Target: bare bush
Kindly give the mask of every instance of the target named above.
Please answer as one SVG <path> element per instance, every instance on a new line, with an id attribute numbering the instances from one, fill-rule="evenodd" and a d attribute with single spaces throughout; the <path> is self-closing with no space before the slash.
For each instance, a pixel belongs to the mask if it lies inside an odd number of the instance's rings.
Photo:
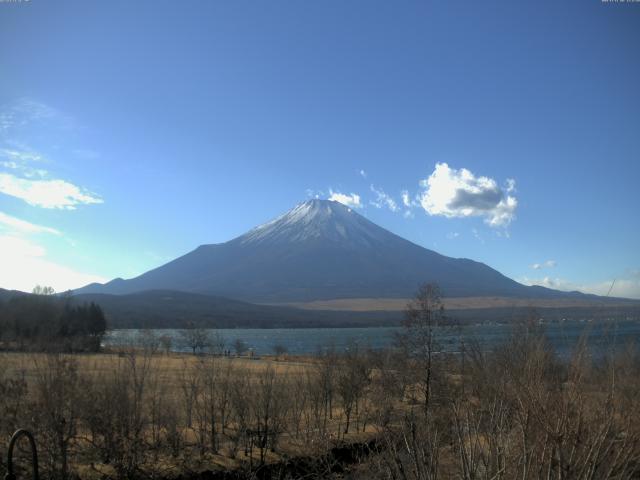
<path id="1" fill-rule="evenodd" d="M 370 372 L 371 368 L 368 359 L 361 352 L 356 343 L 352 344 L 341 358 L 337 371 L 336 380 L 336 390 L 341 401 L 342 410 L 345 418 L 345 423 L 343 433 L 348 435 L 353 413 L 355 412 L 356 422 L 358 419 L 359 409 L 365 390 L 369 383 L 370 379 Z"/>
<path id="2" fill-rule="evenodd" d="M 102 462 L 112 465 L 118 479 L 129 478 L 137 473 L 144 464 L 146 450 L 146 436 L 148 424 L 145 396 L 148 380 L 151 370 L 151 355 L 137 355 L 134 351 L 118 359 L 111 371 L 94 378 L 84 404 L 84 420 L 90 434 L 89 441 L 96 457 L 100 458 Z"/>
<path id="3" fill-rule="evenodd" d="M 26 424 L 29 414 L 25 407 L 27 403 L 28 386 L 25 378 L 24 371 L 9 371 L 5 358 L 0 358 L 0 465 L 6 468 L 5 461 L 6 457 L 4 449 L 13 433 L 20 427 Z"/>
<path id="4" fill-rule="evenodd" d="M 46 469 L 52 478 L 68 479 L 70 472 L 70 463 L 71 447 L 77 433 L 80 412 L 79 408 L 79 398 L 81 394 L 81 380 L 78 373 L 77 361 L 71 357 L 60 355 L 47 355 L 43 359 L 35 357 L 36 366 L 35 391 L 35 401 L 33 405 L 34 423 L 38 427 L 41 450 L 45 453 L 44 457 Z"/>

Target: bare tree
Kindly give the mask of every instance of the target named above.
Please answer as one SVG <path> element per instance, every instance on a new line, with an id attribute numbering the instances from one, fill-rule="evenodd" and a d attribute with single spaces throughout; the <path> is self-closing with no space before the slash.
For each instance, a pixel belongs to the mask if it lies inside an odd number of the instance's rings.
<path id="1" fill-rule="evenodd" d="M 83 410 L 84 422 L 90 435 L 89 440 L 97 457 L 112 465 L 119 479 L 130 478 L 140 470 L 145 459 L 147 429 L 149 422 L 148 413 L 145 402 L 153 358 L 150 354 L 140 355 L 132 351 L 118 358 L 107 372 L 95 377 L 84 395 Z"/>
<path id="2" fill-rule="evenodd" d="M 272 349 L 277 359 L 278 358 L 279 358 L 286 354 L 288 351 L 287 347 L 284 345 L 279 343 L 272 346 Z"/>
<path id="3" fill-rule="evenodd" d="M 307 389 L 307 377 L 300 374 L 296 374 L 291 376 L 289 380 L 290 397 L 289 423 L 291 424 L 294 438 L 298 439 L 300 435 L 300 430 L 303 417 L 305 412 L 309 407 L 309 393 Z"/>
<path id="4" fill-rule="evenodd" d="M 199 393 L 195 399 L 194 410 L 198 425 L 196 432 L 201 455 L 208 450 L 214 453 L 218 452 L 220 442 L 219 438 L 223 432 L 227 419 L 229 400 L 229 384 L 232 371 L 231 363 L 225 362 L 214 356 L 207 356 L 199 360 L 195 367 L 199 388 Z"/>
<path id="5" fill-rule="evenodd" d="M 345 417 L 345 425 L 343 433 L 348 435 L 353 411 L 358 416 L 359 405 L 364 391 L 370 380 L 370 366 L 368 360 L 362 355 L 358 346 L 354 342 L 347 350 L 340 360 L 339 366 L 337 370 L 336 390 L 341 401 L 342 407 Z"/>
<path id="6" fill-rule="evenodd" d="M 240 339 L 236 339 L 233 343 L 233 347 L 237 356 L 242 356 L 248 349 L 247 343 Z"/>
<path id="7" fill-rule="evenodd" d="M 249 372 L 245 369 L 236 369 L 235 374 L 230 381 L 229 397 L 233 426 L 233 430 L 229 432 L 231 443 L 231 455 L 234 459 L 241 441 L 245 440 L 245 453 L 248 453 L 247 436 L 247 430 L 249 429 L 251 409 L 251 385 L 249 376 Z"/>
<path id="8" fill-rule="evenodd" d="M 48 286 L 43 286 L 37 285 L 33 288 L 32 293 L 36 295 L 42 295 L 46 296 L 55 294 L 55 290 L 52 287 Z"/>
<path id="9" fill-rule="evenodd" d="M 47 355 L 43 358 L 34 357 L 36 366 L 34 415 L 36 424 L 40 433 L 41 444 L 46 454 L 47 465 L 53 476 L 65 480 L 69 477 L 70 459 L 70 447 L 77 434 L 79 415 L 80 378 L 78 374 L 78 365 L 75 359 L 60 355 Z"/>
<path id="10" fill-rule="evenodd" d="M 275 451 L 278 439 L 284 429 L 288 408 L 288 402 L 287 385 L 283 376 L 278 376 L 270 364 L 267 368 L 258 373 L 255 389 L 251 404 L 252 410 L 252 435 L 260 454 L 260 464 L 264 463 L 267 449 Z"/>
<path id="11" fill-rule="evenodd" d="M 0 354 L 0 460 L 0 465 L 5 466 L 6 455 L 4 453 L 4 449 L 7 444 L 11 436 L 20 426 L 25 424 L 28 414 L 23 406 L 28 404 L 27 394 L 29 393 L 24 371 L 13 370 L 8 368 L 6 354 Z"/>
<path id="12" fill-rule="evenodd" d="M 181 333 L 183 343 L 187 348 L 191 349 L 193 354 L 202 353 L 207 349 L 211 347 L 213 343 L 210 334 L 206 329 L 193 327 L 182 330 Z"/>
<path id="13" fill-rule="evenodd" d="M 187 428 L 192 428 L 193 422 L 194 406 L 200 393 L 201 387 L 201 379 L 196 369 L 192 368 L 189 362 L 184 360 L 179 382 L 180 391 L 181 391 L 186 423 Z"/>
<path id="14" fill-rule="evenodd" d="M 424 284 L 419 288 L 415 297 L 407 306 L 403 323 L 404 331 L 399 337 L 400 343 L 406 353 L 415 363 L 418 385 L 421 392 L 425 416 L 428 414 L 432 393 L 433 373 L 433 359 L 436 348 L 436 331 L 443 322 L 444 314 L 444 308 L 439 287 L 434 284 Z"/>
<path id="15" fill-rule="evenodd" d="M 160 346 L 160 341 L 157 335 L 154 330 L 150 329 L 143 329 L 138 332 L 136 342 L 141 348 L 147 351 L 151 354 L 153 354 L 157 352 Z"/>
<path id="16" fill-rule="evenodd" d="M 329 347 L 319 350 L 318 355 L 317 370 L 319 385 L 321 389 L 323 408 L 323 430 L 327 430 L 327 421 L 333 418 L 333 402 L 335 391 L 337 355 L 334 346 L 330 345 Z"/>
<path id="17" fill-rule="evenodd" d="M 215 332 L 210 340 L 210 347 L 213 354 L 218 355 L 222 355 L 225 349 L 226 341 L 224 337 L 220 331 L 216 329 Z"/>
<path id="18" fill-rule="evenodd" d="M 159 335 L 158 340 L 160 345 L 165 354 L 168 355 L 171 351 L 173 344 L 173 339 L 170 335 L 166 334 L 164 334 L 160 336 Z"/>

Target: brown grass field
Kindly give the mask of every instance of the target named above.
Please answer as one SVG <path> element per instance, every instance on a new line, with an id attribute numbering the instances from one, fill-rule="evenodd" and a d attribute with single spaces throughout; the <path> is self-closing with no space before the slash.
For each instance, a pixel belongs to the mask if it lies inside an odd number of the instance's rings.
<path id="1" fill-rule="evenodd" d="M 209 355 L 163 354 L 142 349 L 93 354 L 0 353 L 0 433 L 6 441 L 16 428 L 27 427 L 36 435 L 44 477 L 58 480 L 91 479 L 195 478 L 201 471 L 243 470 L 250 479 L 262 468 L 305 457 L 319 460 L 298 476 L 271 476 L 263 478 L 328 478 L 432 480 L 454 478 L 465 480 L 640 479 L 640 422 L 635 414 L 640 408 L 640 356 L 632 345 L 595 358 L 581 342 L 570 358 L 558 359 L 538 326 L 521 325 L 506 344 L 488 353 L 467 344 L 463 354 L 432 355 L 438 350 L 424 326 L 408 331 L 408 350 L 334 352 L 315 357 L 226 358 Z M 326 457 L 336 446 L 375 441 L 376 448 L 335 470 L 337 457 Z"/>
<path id="2" fill-rule="evenodd" d="M 561 299 L 540 299 L 497 297 L 461 297 L 459 298 L 443 298 L 444 307 L 448 310 L 483 309 L 488 308 L 515 308 L 520 307 L 529 308 L 566 308 L 589 307 L 603 307 L 603 300 L 565 298 Z M 309 310 L 358 311 L 403 311 L 411 299 L 395 298 L 350 298 L 346 299 L 319 300 L 308 302 L 300 302 L 273 304 L 274 305 L 289 306 Z M 639 303 L 631 300 L 619 299 L 609 299 L 605 302 L 608 307 L 627 306 Z"/>

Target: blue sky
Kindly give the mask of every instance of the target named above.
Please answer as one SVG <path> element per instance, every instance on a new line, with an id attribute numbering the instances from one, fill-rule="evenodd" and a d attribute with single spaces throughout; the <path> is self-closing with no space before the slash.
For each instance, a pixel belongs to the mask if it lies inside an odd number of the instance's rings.
<path id="1" fill-rule="evenodd" d="M 225 241 L 284 212 L 312 195 L 350 203 L 369 219 L 410 240 L 447 255 L 479 259 L 518 281 L 605 294 L 616 278 L 612 295 L 640 297 L 640 86 L 640 3 L 605 3 L 598 0 L 517 2 L 367 1 L 286 2 L 204 1 L 30 1 L 0 3 L 0 287 L 29 290 L 38 282 L 62 290 L 96 280 L 134 276 L 203 244 Z"/>

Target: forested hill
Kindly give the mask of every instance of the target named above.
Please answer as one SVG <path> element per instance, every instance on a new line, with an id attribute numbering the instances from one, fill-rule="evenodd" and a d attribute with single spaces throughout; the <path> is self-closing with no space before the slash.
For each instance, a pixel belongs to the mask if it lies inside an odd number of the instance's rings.
<path id="1" fill-rule="evenodd" d="M 3 349 L 55 350 L 72 351 L 99 351 L 101 339 L 107 328 L 106 319 L 101 307 L 93 302 L 80 303 L 68 295 L 58 296 L 52 294 L 28 294 L 0 289 L 0 344 Z"/>

